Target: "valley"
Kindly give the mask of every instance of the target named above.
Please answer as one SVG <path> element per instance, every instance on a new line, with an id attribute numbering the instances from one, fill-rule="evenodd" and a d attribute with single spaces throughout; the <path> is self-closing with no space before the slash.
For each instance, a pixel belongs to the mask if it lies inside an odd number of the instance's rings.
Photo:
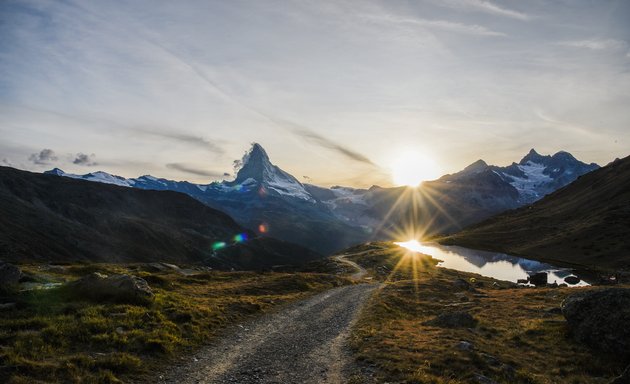
<path id="1" fill-rule="evenodd" d="M 169 180 L 148 175 L 127 179 L 101 171 L 80 175 L 66 173 L 59 169 L 50 170 L 47 174 L 137 189 L 174 191 L 186 194 L 208 206 L 226 212 L 241 225 L 257 233 L 298 244 L 318 253 L 328 255 L 353 245 L 372 240 L 398 240 L 402 232 L 407 230 L 412 221 L 414 228 L 420 228 L 423 236 L 453 233 L 496 214 L 531 203 L 568 184 L 584 174 L 600 167 L 596 164 L 585 164 L 566 152 L 560 151 L 553 155 L 541 155 L 533 149 L 518 162 L 504 167 L 489 165 L 481 159 L 457 173 L 445 175 L 436 180 L 426 181 L 418 188 L 373 186 L 367 189 L 338 186 L 328 188 L 302 182 L 272 163 L 268 154 L 260 144 L 254 143 L 239 162 L 240 166 L 234 180 L 200 184 Z"/>

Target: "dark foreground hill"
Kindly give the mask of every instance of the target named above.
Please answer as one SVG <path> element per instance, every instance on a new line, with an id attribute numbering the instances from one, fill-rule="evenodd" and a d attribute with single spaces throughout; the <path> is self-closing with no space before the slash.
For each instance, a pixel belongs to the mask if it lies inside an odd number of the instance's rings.
<path id="1" fill-rule="evenodd" d="M 598 268 L 630 268 L 630 243 L 628 239 L 630 232 L 630 157 L 615 161 L 605 167 L 582 176 L 574 182 L 531 205 L 499 215 L 442 240 L 441 242 L 528 256 L 544 260 L 576 264 Z"/>
<path id="2" fill-rule="evenodd" d="M 240 226 L 226 214 L 207 206 L 184 194 L 176 192 L 143 190 L 27 172 L 0 166 L 0 259 L 7 261 L 44 261 L 49 262 L 72 261 L 129 262 L 166 261 L 184 263 L 200 263 L 221 268 L 254 269 L 267 268 L 279 264 L 298 264 L 320 256 L 297 245 L 269 238 L 254 238 L 254 234 Z"/>

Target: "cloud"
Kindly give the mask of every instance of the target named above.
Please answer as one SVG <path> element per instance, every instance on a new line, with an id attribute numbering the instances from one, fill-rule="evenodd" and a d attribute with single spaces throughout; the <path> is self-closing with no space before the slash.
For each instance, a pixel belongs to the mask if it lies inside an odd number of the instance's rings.
<path id="1" fill-rule="evenodd" d="M 32 153 L 27 159 L 37 165 L 48 165 L 58 160 L 58 158 L 53 150 L 49 149 L 43 149 L 38 153 Z"/>
<path id="2" fill-rule="evenodd" d="M 501 32 L 495 31 L 483 26 L 475 24 L 466 24 L 442 20 L 435 20 L 416 18 L 399 17 L 390 15 L 386 16 L 369 16 L 367 18 L 372 20 L 403 25 L 414 25 L 426 28 L 471 35 L 496 37 L 505 36 L 507 35 Z"/>
<path id="3" fill-rule="evenodd" d="M 202 137 L 185 133 L 161 130 L 161 131 L 142 128 L 135 127 L 131 129 L 138 133 L 145 135 L 164 138 L 179 141 L 183 143 L 200 147 L 217 154 L 224 154 L 225 152 L 223 148 L 218 143 L 210 141 Z"/>
<path id="4" fill-rule="evenodd" d="M 625 49 L 628 45 L 625 41 L 613 39 L 585 39 L 587 40 L 566 41 L 560 42 L 557 44 L 569 47 L 582 48 L 594 50 L 618 50 Z"/>
<path id="5" fill-rule="evenodd" d="M 370 159 L 363 155 L 334 142 L 331 140 L 307 129 L 303 128 L 297 128 L 292 130 L 294 134 L 322 147 L 333 150 L 349 159 L 374 166 L 375 165 Z"/>
<path id="6" fill-rule="evenodd" d="M 77 153 L 75 157 L 72 162 L 76 165 L 89 166 L 94 166 L 99 164 L 94 161 L 95 154 L 91 154 L 89 155 L 82 153 Z"/>
<path id="7" fill-rule="evenodd" d="M 228 175 L 227 173 L 221 172 L 210 171 L 196 168 L 195 167 L 180 163 L 170 163 L 165 165 L 167 168 L 174 169 L 183 172 L 199 176 L 216 177 L 222 177 Z"/>
<path id="8" fill-rule="evenodd" d="M 521 20 L 528 20 L 531 18 L 528 14 L 503 7 L 488 1 L 480 0 L 441 0 L 436 3 L 455 9 L 475 11 Z"/>
<path id="9" fill-rule="evenodd" d="M 7 166 L 12 167 L 13 165 L 8 159 L 4 158 L 3 157 L 0 161 L 0 164 L 4 166 Z"/>

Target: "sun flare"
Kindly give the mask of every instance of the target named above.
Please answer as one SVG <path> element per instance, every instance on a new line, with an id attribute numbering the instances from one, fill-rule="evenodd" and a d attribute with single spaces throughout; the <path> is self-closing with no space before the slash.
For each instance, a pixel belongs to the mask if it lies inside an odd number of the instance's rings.
<path id="1" fill-rule="evenodd" d="M 407 152 L 399 156 L 392 165 L 392 178 L 394 183 L 400 186 L 404 185 L 413 187 L 418 186 L 421 182 L 435 179 L 440 176 L 438 167 L 433 159 L 419 152 Z"/>
<path id="2" fill-rule="evenodd" d="M 422 244 L 417 240 L 413 239 L 408 241 L 400 242 L 395 242 L 395 244 L 414 252 L 422 252 L 423 248 Z"/>

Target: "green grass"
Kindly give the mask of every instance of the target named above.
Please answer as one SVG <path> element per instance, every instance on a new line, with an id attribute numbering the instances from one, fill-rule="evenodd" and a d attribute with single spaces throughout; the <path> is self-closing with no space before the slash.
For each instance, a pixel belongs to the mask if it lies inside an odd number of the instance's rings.
<path id="1" fill-rule="evenodd" d="M 418 255 L 411 259 L 405 259 L 398 248 L 382 246 L 361 256 L 354 256 L 353 260 L 367 268 L 384 284 L 372 297 L 363 311 L 351 336 L 351 344 L 359 361 L 376 368 L 379 382 L 402 383 L 476 383 L 475 374 L 482 375 L 500 383 L 520 384 L 585 383 L 606 383 L 625 368 L 626 363 L 617 357 L 595 352 L 576 342 L 569 336 L 565 321 L 561 314 L 549 312 L 550 308 L 558 308 L 563 299 L 576 288 L 514 288 L 513 284 L 466 273 L 436 267 L 426 257 Z M 450 311 L 466 311 L 479 321 L 475 328 L 442 328 L 423 324 L 439 315 Z M 483 284 L 476 292 L 462 291 L 452 284 L 458 278 Z M 458 349 L 460 341 L 470 342 L 475 347 L 470 351 Z"/>
<path id="2" fill-rule="evenodd" d="M 185 276 L 175 271 L 161 272 L 150 272 L 137 265 L 97 265 L 69 266 L 64 270 L 44 271 L 37 265 L 21 266 L 33 280 L 71 280 L 95 271 L 107 273 L 131 273 L 147 280 L 155 293 L 155 300 L 149 305 L 137 305 L 93 302 L 76 299 L 60 288 L 16 293 L 5 293 L 5 301 L 17 302 L 17 308 L 0 312 L 0 382 L 15 383 L 57 382 L 80 383 L 113 383 L 122 381 L 150 379 L 155 369 L 204 344 L 227 326 L 313 293 L 347 283 L 345 279 L 328 274 L 304 273 L 203 272 L 190 276 Z"/>

